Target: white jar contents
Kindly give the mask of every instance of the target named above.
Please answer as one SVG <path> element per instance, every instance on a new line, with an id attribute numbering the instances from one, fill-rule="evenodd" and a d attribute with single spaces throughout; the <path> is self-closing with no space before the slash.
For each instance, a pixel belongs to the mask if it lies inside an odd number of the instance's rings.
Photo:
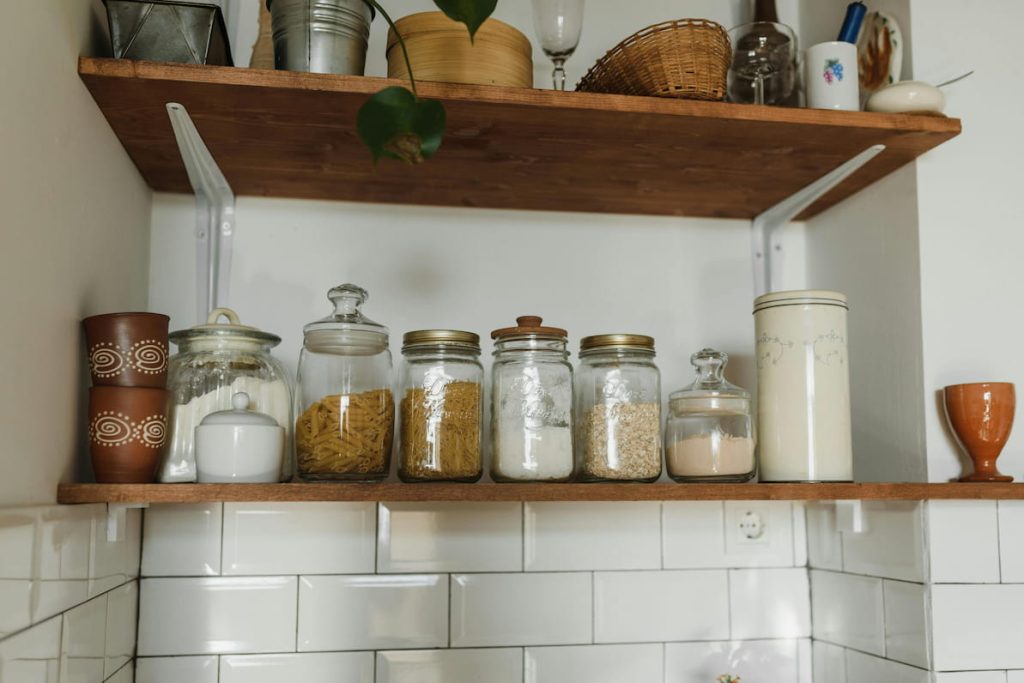
<path id="1" fill-rule="evenodd" d="M 676 476 L 697 477 L 710 477 L 722 475 L 742 475 L 753 471 L 755 443 L 753 439 L 714 432 L 686 438 L 671 444 L 668 450 L 668 466 L 671 473 Z"/>
<path id="2" fill-rule="evenodd" d="M 541 480 L 564 479 L 573 473 L 573 448 L 571 431 L 568 426 L 564 427 L 543 426 L 536 428 L 525 427 L 518 429 L 504 421 L 499 429 L 495 444 L 493 470 L 496 475 L 513 480 Z"/>

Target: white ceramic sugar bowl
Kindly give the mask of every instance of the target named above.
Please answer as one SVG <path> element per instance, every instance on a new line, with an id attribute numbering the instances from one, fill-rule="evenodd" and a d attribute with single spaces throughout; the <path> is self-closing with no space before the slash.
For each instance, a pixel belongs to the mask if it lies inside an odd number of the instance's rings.
<path id="1" fill-rule="evenodd" d="M 198 483 L 270 483 L 279 482 L 284 452 L 284 429 L 269 415 L 249 410 L 250 398 L 245 392 L 239 392 L 232 396 L 233 410 L 214 412 L 207 416 L 195 430 L 195 452 Z"/>

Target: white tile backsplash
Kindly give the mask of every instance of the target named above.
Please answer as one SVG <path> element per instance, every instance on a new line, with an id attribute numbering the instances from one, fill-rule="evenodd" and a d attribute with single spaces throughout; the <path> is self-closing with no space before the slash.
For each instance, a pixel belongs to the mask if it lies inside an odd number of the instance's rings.
<path id="1" fill-rule="evenodd" d="M 322 653 L 257 655 L 236 655 L 220 657 L 219 683 L 281 683 L 286 680 L 298 683 L 374 683 L 374 657 L 372 652 L 332 652 Z"/>
<path id="2" fill-rule="evenodd" d="M 793 503 L 786 501 L 725 501 L 723 505 L 725 513 L 725 555 L 721 567 L 790 567 L 794 566 Z M 740 531 L 745 518 L 757 521 L 761 526 L 761 535 L 753 540 Z"/>
<path id="3" fill-rule="evenodd" d="M 769 501 L 672 501 L 663 503 L 664 568 L 792 567 L 795 562 L 793 512 L 791 502 Z M 747 539 L 740 532 L 740 519 L 749 512 L 758 515 L 765 531 L 759 539 Z"/>
<path id="4" fill-rule="evenodd" d="M 998 583 L 1000 579 L 1000 549 L 998 529 L 997 501 L 971 500 L 934 500 L 927 503 L 929 542 L 930 580 L 935 583 Z"/>
<path id="5" fill-rule="evenodd" d="M 223 550 L 221 567 L 223 575 L 351 574 L 370 573 L 374 572 L 376 507 L 373 503 L 309 502 L 289 503 L 225 503 L 223 509 Z"/>
<path id="6" fill-rule="evenodd" d="M 220 574 L 221 560 L 222 503 L 181 505 L 173 504 L 151 506 L 144 511 L 144 538 L 141 571 L 144 577 L 163 576 L 207 576 Z"/>
<path id="7" fill-rule="evenodd" d="M 813 638 L 879 655 L 884 655 L 884 617 L 882 580 L 877 578 L 857 576 L 820 570 L 810 570 Z"/>
<path id="8" fill-rule="evenodd" d="M 846 654 L 847 676 L 847 683 L 930 683 L 930 675 L 928 671 L 885 659 L 852 650 L 848 650 Z"/>
<path id="9" fill-rule="evenodd" d="M 588 573 L 527 573 L 523 574 L 455 574 L 451 580 L 451 647 L 473 647 L 531 645 L 566 645 L 592 642 L 592 575 Z"/>
<path id="10" fill-rule="evenodd" d="M 140 658 L 136 660 L 136 683 L 218 683 L 218 656 L 177 656 L 175 657 L 152 657 Z"/>
<path id="11" fill-rule="evenodd" d="M 782 569 L 749 569 L 729 571 L 730 609 L 733 640 L 768 638 L 805 638 L 811 635 L 809 587 L 807 570 L 801 568 Z"/>
<path id="12" fill-rule="evenodd" d="M 104 672 L 106 658 L 105 639 L 108 596 L 103 595 L 78 606 L 65 613 L 61 641 L 62 664 L 61 669 L 61 683 L 102 683 L 105 677 Z"/>
<path id="13" fill-rule="evenodd" d="M 298 651 L 360 650 L 445 647 L 448 643 L 448 579 L 446 575 L 304 576 L 300 578 L 298 633 Z"/>
<path id="14" fill-rule="evenodd" d="M 1024 668 L 1024 649 L 1021 645 L 1021 635 L 1024 631 L 1024 584 L 980 585 L 933 585 L 931 591 L 934 668 L 939 671 Z"/>
<path id="15" fill-rule="evenodd" d="M 885 652 L 887 658 L 923 668 L 929 668 L 929 651 L 927 625 L 927 588 L 921 584 L 885 580 L 883 584 L 885 629 Z"/>
<path id="16" fill-rule="evenodd" d="M 840 646 L 814 639 L 812 652 L 813 670 L 812 683 L 846 683 L 846 649 Z"/>
<path id="17" fill-rule="evenodd" d="M 765 683 L 809 681 L 810 672 L 805 672 L 801 679 L 798 640 L 760 640 L 756 641 L 741 641 L 669 643 L 665 647 L 665 681 L 672 683 L 713 683 L 720 675 L 729 674 L 740 677 L 743 683 Z"/>
<path id="18" fill-rule="evenodd" d="M 525 650 L 525 683 L 640 683 L 663 683 L 664 675 L 663 670 L 664 646 L 660 644 L 638 644 L 634 645 L 607 645 L 560 647 L 530 647 Z"/>
<path id="19" fill-rule="evenodd" d="M 39 513 L 34 566 L 35 582 L 32 609 L 32 623 L 37 623 L 83 602 L 88 598 L 90 548 L 92 536 L 92 517 L 96 509 L 104 506 L 56 506 L 41 508 Z"/>
<path id="20" fill-rule="evenodd" d="M 810 567 L 830 570 L 841 571 L 843 567 L 842 556 L 842 537 L 837 528 L 835 504 L 831 502 L 815 502 L 806 503 L 807 521 L 807 543 L 808 563 Z"/>
<path id="21" fill-rule="evenodd" d="M 524 654 L 520 648 L 488 648 L 482 649 L 386 651 L 377 653 L 376 683 L 522 683 Z"/>
<path id="22" fill-rule="evenodd" d="M 923 529 L 923 503 L 895 501 L 864 501 L 863 506 L 867 528 L 865 533 L 842 533 L 844 571 L 854 573 L 917 582 L 925 581 L 925 559 Z"/>
<path id="23" fill-rule="evenodd" d="M 108 540 L 107 531 L 108 514 L 102 505 L 92 515 L 92 550 L 90 555 L 89 596 L 95 596 L 112 589 L 130 580 L 138 577 L 141 557 L 142 509 L 129 509 L 125 511 L 125 525 L 123 534 L 115 541 Z"/>
<path id="24" fill-rule="evenodd" d="M 411 502 L 407 503 L 381 503 L 379 507 L 377 570 L 382 573 L 413 572 L 516 572 L 523 568 L 523 505 L 519 503 L 427 503 Z"/>
<path id="25" fill-rule="evenodd" d="M 133 662 L 129 661 L 111 676 L 107 679 L 106 683 L 134 683 L 135 679 L 134 672 L 134 666 Z"/>
<path id="26" fill-rule="evenodd" d="M 16 683 L 58 683 L 60 671 L 62 643 L 62 630 L 63 616 L 58 616 L 34 626 L 0 642 L 0 681 Z"/>
<path id="27" fill-rule="evenodd" d="M 142 579 L 140 589 L 140 612 L 138 634 L 138 652 L 140 656 L 294 652 L 296 647 L 296 614 L 297 578 L 293 577 L 211 577 Z"/>
<path id="28" fill-rule="evenodd" d="M 135 650 L 137 623 L 138 585 L 133 581 L 111 591 L 106 595 L 107 601 L 106 622 L 104 675 L 108 677 L 119 670 L 133 658 Z"/>
<path id="29" fill-rule="evenodd" d="M 691 570 L 687 571 L 649 571 L 597 572 L 594 576 L 594 642 L 599 643 L 614 643 L 725 639 L 729 638 L 728 585 L 726 570 Z"/>
<path id="30" fill-rule="evenodd" d="M 999 545 L 1001 568 L 1001 580 L 1006 583 L 1024 583 L 1024 501 L 998 501 L 998 510 Z M 986 532 L 982 529 L 979 533 Z"/>
<path id="31" fill-rule="evenodd" d="M 546 502 L 548 503 L 526 503 L 524 513 L 525 570 L 530 571 L 661 569 L 661 504 L 656 502 Z"/>
<path id="32" fill-rule="evenodd" d="M 964 672 L 940 672 L 935 674 L 933 683 L 1007 683 L 1008 672 L 1002 671 L 966 671 Z M 1011 675 L 1008 683 L 1017 683 Z"/>

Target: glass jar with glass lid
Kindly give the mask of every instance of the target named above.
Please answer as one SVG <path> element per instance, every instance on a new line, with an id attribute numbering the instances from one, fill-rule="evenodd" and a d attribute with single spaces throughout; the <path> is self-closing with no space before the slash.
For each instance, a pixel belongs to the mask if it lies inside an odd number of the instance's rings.
<path id="1" fill-rule="evenodd" d="M 692 355 L 691 362 L 697 370 L 697 379 L 693 384 L 670 395 L 665 441 L 668 474 L 677 481 L 746 482 L 756 475 L 755 442 L 749 392 L 728 382 L 723 373 L 728 361 L 727 354 L 707 348 Z"/>
<path id="2" fill-rule="evenodd" d="M 365 290 L 355 285 L 345 284 L 331 289 L 327 296 L 334 306 L 333 314 L 304 326 L 304 347 L 299 359 L 295 437 L 297 471 L 302 478 L 312 480 L 345 480 L 374 481 L 386 478 L 389 471 L 394 429 L 395 406 L 392 391 L 392 361 L 387 328 L 365 317 L 360 310 L 368 296 Z"/>
<path id="3" fill-rule="evenodd" d="M 499 482 L 534 481 L 567 481 L 573 476 L 572 413 L 573 373 L 568 359 L 567 333 L 564 329 L 543 326 L 541 317 L 523 316 L 518 318 L 516 326 L 492 331 L 492 337 L 495 341 L 494 360 L 492 368 L 492 398 L 491 405 L 492 477 Z"/>
<path id="4" fill-rule="evenodd" d="M 218 308 L 211 312 L 205 324 L 173 332 L 169 337 L 179 350 L 169 361 L 168 388 L 170 397 L 168 450 L 160 471 L 160 482 L 194 482 L 197 474 L 194 450 L 195 430 L 207 415 L 232 408 L 232 397 L 241 391 L 249 395 L 251 409 L 271 416 L 286 431 L 286 443 L 290 442 L 292 422 L 292 401 L 289 380 L 281 363 L 271 355 L 271 349 L 280 343 L 280 337 L 240 323 L 238 315 L 232 309 Z M 286 453 L 280 479 L 285 480 L 291 478 L 291 457 Z"/>
<path id="5" fill-rule="evenodd" d="M 575 380 L 576 398 L 576 439 L 577 469 L 580 479 L 586 481 L 628 481 L 651 482 L 656 480 L 662 472 L 661 405 L 660 373 L 655 363 L 654 339 L 648 336 L 628 334 L 608 334 L 582 338 L 580 346 L 580 361 Z"/>
<path id="6" fill-rule="evenodd" d="M 478 334 L 444 329 L 407 332 L 403 339 L 403 365 L 401 375 L 399 423 L 399 477 L 406 482 L 435 481 L 476 482 L 482 474 L 481 442 L 483 410 L 482 392 L 483 370 L 479 357 L 481 353 Z"/>

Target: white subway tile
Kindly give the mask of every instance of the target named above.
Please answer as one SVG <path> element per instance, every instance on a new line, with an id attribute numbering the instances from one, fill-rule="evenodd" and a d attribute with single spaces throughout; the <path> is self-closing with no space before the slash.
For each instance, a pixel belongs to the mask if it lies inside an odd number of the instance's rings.
<path id="1" fill-rule="evenodd" d="M 810 573 L 813 638 L 875 654 L 884 655 L 884 625 L 882 580 L 871 577 L 864 577 L 812 569 Z"/>
<path id="2" fill-rule="evenodd" d="M 930 580 L 934 583 L 998 583 L 1000 579 L 1000 553 L 998 531 L 998 518 L 996 501 L 970 500 L 934 500 L 927 503 L 930 563 Z"/>
<path id="3" fill-rule="evenodd" d="M 378 571 L 382 573 L 423 572 L 499 572 L 520 571 L 523 566 L 522 503 L 483 503 L 457 502 L 453 503 L 381 503 L 379 507 L 378 540 Z"/>
<path id="4" fill-rule="evenodd" d="M 807 521 L 806 504 L 803 502 L 793 502 L 792 507 L 793 529 L 793 543 L 794 559 L 793 566 L 804 567 L 808 566 L 808 552 Z"/>
<path id="5" fill-rule="evenodd" d="M 281 503 L 225 503 L 223 511 L 223 538 L 222 573 L 226 575 L 345 574 L 372 573 L 374 569 L 376 505 L 372 503 L 302 502 Z"/>
<path id="6" fill-rule="evenodd" d="M 761 640 L 752 641 L 669 643 L 665 644 L 665 680 L 671 683 L 713 683 L 720 675 L 727 674 L 740 677 L 744 683 L 795 683 L 800 680 L 800 666 L 798 652 L 798 640 Z"/>
<path id="7" fill-rule="evenodd" d="M 451 647 L 577 644 L 592 642 L 592 578 L 590 573 L 529 573 L 525 574 L 504 574 L 452 575 L 451 618 Z"/>
<path id="8" fill-rule="evenodd" d="M 808 563 L 810 567 L 840 571 L 842 570 L 842 538 L 836 524 L 835 502 L 808 502 L 806 506 L 807 518 L 807 541 Z"/>
<path id="9" fill-rule="evenodd" d="M 931 591 L 934 670 L 941 671 L 1024 668 L 1024 649 L 1021 645 L 1021 635 L 1024 631 L 1024 585 L 933 585 Z"/>
<path id="10" fill-rule="evenodd" d="M 15 683 L 58 683 L 61 658 L 62 616 L 58 616 L 21 632 L 0 642 L 0 680 Z"/>
<path id="11" fill-rule="evenodd" d="M 220 672 L 219 683 L 281 683 L 285 681 L 294 681 L 298 683 L 374 683 L 374 660 L 372 652 L 321 653 L 222 656 L 220 660 Z"/>
<path id="12" fill-rule="evenodd" d="M 846 671 L 845 648 L 816 639 L 813 643 L 813 674 L 812 679 L 813 683 L 847 683 Z"/>
<path id="13" fill-rule="evenodd" d="M 791 503 L 778 501 L 682 502 L 675 501 L 663 503 L 664 564 L 665 568 L 790 567 L 794 565 L 793 511 Z M 756 514 L 764 527 L 761 538 L 752 540 L 745 537 L 740 530 L 741 519 L 749 512 Z"/>
<path id="14" fill-rule="evenodd" d="M 77 506 L 53 506 L 40 509 L 38 523 L 38 541 L 36 546 L 35 577 L 32 616 L 33 624 L 55 615 L 83 602 L 88 598 L 88 588 L 91 535 L 91 519 L 95 511 L 106 506 L 81 505 Z"/>
<path id="15" fill-rule="evenodd" d="M 966 671 L 964 672 L 942 672 L 934 674 L 933 683 L 1017 683 L 1024 682 L 1024 676 L 1017 681 L 1012 677 L 1013 672 L 995 671 Z M 1008 672 L 1010 676 L 1009 681 L 1007 680 Z"/>
<path id="16" fill-rule="evenodd" d="M 61 642 L 62 660 L 61 683 L 100 683 L 104 680 L 107 595 L 102 595 L 72 609 L 65 613 Z"/>
<path id="17" fill-rule="evenodd" d="M 34 582 L 30 580 L 6 579 L 0 579 L 0 638 L 25 628 L 32 624 L 32 600 L 34 592 Z"/>
<path id="18" fill-rule="evenodd" d="M 103 675 L 110 677 L 132 659 L 135 651 L 136 638 L 138 593 L 137 582 L 133 581 L 108 592 L 107 597 L 105 651 L 106 661 Z"/>
<path id="19" fill-rule="evenodd" d="M 884 580 L 883 585 L 885 621 L 885 652 L 887 658 L 922 668 L 929 668 L 927 621 L 927 594 L 925 585 Z"/>
<path id="20" fill-rule="evenodd" d="M 380 575 L 376 576 L 305 576 L 300 579 L 298 642 L 298 651 L 359 650 L 444 647 L 448 641 L 448 586 L 447 575 Z"/>
<path id="21" fill-rule="evenodd" d="M 998 501 L 999 548 L 1001 559 L 1001 580 L 1006 583 L 1024 583 L 1024 501 Z"/>
<path id="22" fill-rule="evenodd" d="M 807 571 L 802 568 L 764 569 L 734 570 L 729 571 L 730 608 L 732 629 L 731 637 L 735 640 L 762 638 L 801 638 L 811 636 L 810 603 L 810 594 Z"/>
<path id="23" fill-rule="evenodd" d="M 290 652 L 295 651 L 297 577 L 208 577 L 204 578 L 167 578 L 145 579 L 141 580 L 138 649 L 139 656 Z"/>
<path id="24" fill-rule="evenodd" d="M 846 654 L 847 672 L 847 683 L 930 683 L 930 675 L 928 671 L 878 657 L 873 656 L 852 650 L 848 650 Z"/>
<path id="25" fill-rule="evenodd" d="M 661 569 L 661 537 L 660 502 L 609 502 L 603 503 L 549 502 L 545 503 L 526 503 L 525 508 L 525 567 L 527 571 L 604 570 L 626 569 Z"/>
<path id="26" fill-rule="evenodd" d="M 842 533 L 844 570 L 848 572 L 908 581 L 922 582 L 926 580 L 924 568 L 925 558 L 922 515 L 923 504 L 919 502 L 885 501 L 865 501 L 863 505 L 866 519 L 867 531 L 863 533 Z"/>
<path id="27" fill-rule="evenodd" d="M 33 561 L 35 543 L 36 515 L 33 509 L 6 508 L 0 510 L 0 638 L 28 627 L 32 623 Z"/>
<path id="28" fill-rule="evenodd" d="M 129 661 L 107 679 L 106 683 L 134 683 L 135 679 L 133 662 Z"/>
<path id="29" fill-rule="evenodd" d="M 207 576 L 220 574 L 221 562 L 222 503 L 188 505 L 172 504 L 151 506 L 144 511 L 144 538 L 141 569 L 142 576 Z"/>
<path id="30" fill-rule="evenodd" d="M 106 592 L 138 576 L 141 556 L 142 509 L 129 509 L 125 511 L 125 527 L 122 536 L 113 542 L 107 539 L 107 511 L 101 507 L 92 515 L 92 549 L 90 557 L 89 584 L 89 597 Z"/>
<path id="31" fill-rule="evenodd" d="M 135 683 L 218 683 L 218 658 L 214 656 L 180 656 L 174 657 L 139 658 L 136 661 L 136 678 Z"/>
<path id="32" fill-rule="evenodd" d="M 813 683 L 813 657 L 812 648 L 813 642 L 810 637 L 797 640 L 798 679 L 798 683 Z"/>
<path id="33" fill-rule="evenodd" d="M 607 645 L 560 647 L 530 647 L 525 650 L 525 683 L 626 683 L 663 683 L 663 646 L 659 644 L 637 644 L 633 645 Z"/>
<path id="34" fill-rule="evenodd" d="M 1007 679 L 1007 683 L 1024 683 L 1024 670 L 1018 670 L 1014 671 L 1006 671 Z"/>
<path id="35" fill-rule="evenodd" d="M 594 575 L 594 640 L 598 643 L 620 643 L 726 639 L 729 633 L 729 606 L 728 584 L 725 570 L 692 570 L 688 571 L 655 571 L 599 572 Z"/>
<path id="36" fill-rule="evenodd" d="M 492 648 L 486 649 L 433 650 L 378 652 L 376 683 L 523 683 L 523 651 L 518 648 Z"/>

